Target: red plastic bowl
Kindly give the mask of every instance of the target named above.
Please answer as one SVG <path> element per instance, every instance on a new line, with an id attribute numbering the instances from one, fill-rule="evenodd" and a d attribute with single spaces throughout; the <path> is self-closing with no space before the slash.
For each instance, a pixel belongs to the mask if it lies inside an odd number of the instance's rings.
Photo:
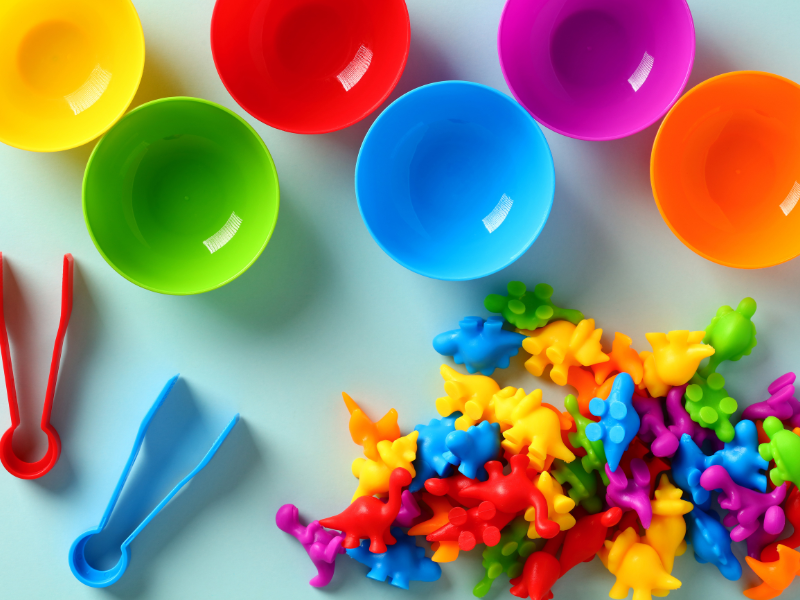
<path id="1" fill-rule="evenodd" d="M 406 63 L 410 44 L 410 24 L 405 0 L 217 0 L 211 23 L 211 46 L 216 68 L 226 88 L 239 105 L 256 118 L 271 126 L 294 133 L 319 134 L 342 129 L 366 117 L 386 99 L 400 79 Z"/>

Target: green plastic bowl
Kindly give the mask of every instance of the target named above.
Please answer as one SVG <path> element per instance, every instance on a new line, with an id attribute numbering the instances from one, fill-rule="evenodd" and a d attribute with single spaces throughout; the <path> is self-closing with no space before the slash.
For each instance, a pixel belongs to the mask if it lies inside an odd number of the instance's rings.
<path id="1" fill-rule="evenodd" d="M 278 217 L 279 187 L 276 169 L 268 149 L 253 128 L 235 113 L 213 102 L 190 97 L 172 97 L 143 104 L 122 118 L 98 143 L 89 160 L 83 180 L 83 208 L 88 231 L 101 255 L 118 273 L 139 286 L 160 293 L 181 295 L 202 293 L 220 287 L 239 276 L 258 258 L 270 239 Z"/>

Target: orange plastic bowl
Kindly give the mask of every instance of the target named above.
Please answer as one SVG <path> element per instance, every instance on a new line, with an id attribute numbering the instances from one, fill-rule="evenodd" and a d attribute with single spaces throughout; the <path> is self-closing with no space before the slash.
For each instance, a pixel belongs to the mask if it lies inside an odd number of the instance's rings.
<path id="1" fill-rule="evenodd" d="M 761 268 L 784 262 L 800 255 L 800 120 L 800 85 L 777 75 L 752 71 L 742 71 L 717 76 L 696 86 L 678 101 L 665 118 L 657 134 L 651 157 L 651 182 L 656 203 L 666 223 L 684 244 L 703 257 L 723 265 L 740 268 Z"/>

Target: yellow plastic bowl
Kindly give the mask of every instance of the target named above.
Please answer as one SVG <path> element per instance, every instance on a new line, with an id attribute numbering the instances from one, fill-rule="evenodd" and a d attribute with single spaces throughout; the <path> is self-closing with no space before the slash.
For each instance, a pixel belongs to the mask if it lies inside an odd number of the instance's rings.
<path id="1" fill-rule="evenodd" d="M 124 114 L 136 93 L 144 67 L 145 45 L 140 21 L 131 0 L 0 0 L 0 141 L 21 149 L 44 152 L 60 151 L 83 145 L 104 133 Z"/>

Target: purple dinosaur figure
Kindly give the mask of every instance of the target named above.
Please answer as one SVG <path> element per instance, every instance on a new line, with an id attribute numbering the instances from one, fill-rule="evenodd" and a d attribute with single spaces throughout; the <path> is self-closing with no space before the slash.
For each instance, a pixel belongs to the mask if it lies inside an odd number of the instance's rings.
<path id="1" fill-rule="evenodd" d="M 401 507 L 395 520 L 392 526 L 399 527 L 410 528 L 414 526 L 416 518 L 422 513 L 416 499 L 410 491 L 404 490 L 401 495 Z"/>
<path id="2" fill-rule="evenodd" d="M 774 380 L 767 389 L 770 396 L 767 400 L 750 405 L 743 412 L 743 418 L 753 420 L 764 419 L 772 415 L 782 421 L 788 421 L 791 427 L 800 427 L 800 402 L 794 396 L 795 388 L 794 384 L 796 377 L 795 373 L 789 372 Z"/>
<path id="3" fill-rule="evenodd" d="M 785 514 L 780 505 L 786 496 L 787 490 L 785 483 L 768 493 L 762 493 L 740 486 L 734 482 L 725 468 L 720 465 L 715 465 L 705 470 L 700 479 L 701 486 L 708 491 L 721 490 L 718 500 L 720 507 L 729 511 L 723 519 L 724 527 L 733 527 L 730 539 L 736 542 L 744 540 L 757 531 L 761 525 L 767 534 L 780 534 L 785 526 Z"/>
<path id="4" fill-rule="evenodd" d="M 749 557 L 760 560 L 763 549 L 777 539 L 780 535 L 780 533 L 772 534 L 765 531 L 763 524 L 759 524 L 758 529 L 747 538 L 747 552 Z"/>
<path id="5" fill-rule="evenodd" d="M 684 433 L 688 434 L 694 440 L 698 447 L 701 447 L 706 440 L 711 440 L 714 452 L 721 449 L 725 446 L 717 437 L 714 430 L 704 428 L 693 421 L 684 407 L 682 401 L 687 385 L 672 387 L 666 396 L 666 409 L 672 423 L 666 428 L 679 440 Z"/>
<path id="6" fill-rule="evenodd" d="M 323 528 L 317 520 L 306 526 L 301 524 L 297 507 L 291 504 L 286 504 L 279 509 L 276 515 L 276 524 L 283 531 L 295 537 L 303 546 L 318 571 L 317 575 L 310 580 L 309 584 L 314 587 L 323 587 L 330 583 L 334 573 L 336 556 L 346 552 L 342 545 L 345 536 L 341 534 L 334 534 Z"/>
<path id="7" fill-rule="evenodd" d="M 631 398 L 633 406 L 639 415 L 641 423 L 638 436 L 641 441 L 649 445 L 654 457 L 672 457 L 679 447 L 679 439 L 665 424 L 661 398 L 647 398 L 635 395 Z"/>
<path id="8" fill-rule="evenodd" d="M 605 469 L 609 479 L 609 484 L 606 491 L 606 499 L 609 507 L 618 507 L 624 510 L 634 510 L 637 514 L 642 525 L 646 529 L 650 527 L 652 516 L 652 507 L 649 496 L 650 488 L 650 473 L 646 463 L 641 458 L 633 458 L 630 464 L 632 479 L 628 480 L 622 469 L 611 471 L 607 463 Z"/>

